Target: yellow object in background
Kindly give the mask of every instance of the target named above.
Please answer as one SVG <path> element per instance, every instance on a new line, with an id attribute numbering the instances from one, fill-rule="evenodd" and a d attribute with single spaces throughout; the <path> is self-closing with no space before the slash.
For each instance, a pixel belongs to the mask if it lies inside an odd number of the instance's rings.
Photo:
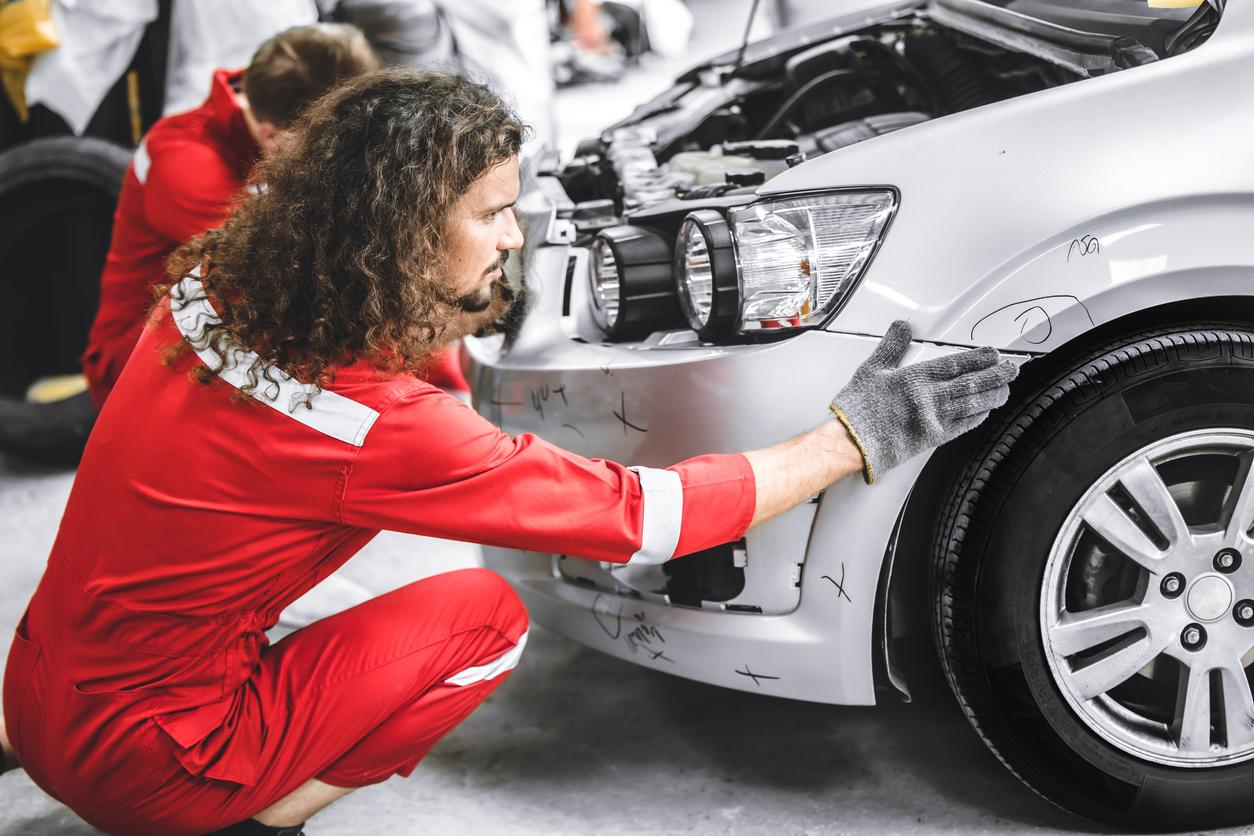
<path id="1" fill-rule="evenodd" d="M 87 384 L 85 378 L 79 374 L 46 377 L 41 378 L 30 385 L 26 393 L 26 400 L 30 402 L 47 404 L 78 395 L 87 390 Z"/>
<path id="2" fill-rule="evenodd" d="M 51 0 L 5 0 L 0 7 L 0 84 L 23 122 L 28 118 L 25 94 L 25 81 L 35 56 L 59 45 L 59 39 L 52 19 Z"/>
<path id="3" fill-rule="evenodd" d="M 1204 0 L 1147 0 L 1147 5 L 1151 8 L 1175 9 L 1184 8 L 1194 8 L 1203 4 Z"/>

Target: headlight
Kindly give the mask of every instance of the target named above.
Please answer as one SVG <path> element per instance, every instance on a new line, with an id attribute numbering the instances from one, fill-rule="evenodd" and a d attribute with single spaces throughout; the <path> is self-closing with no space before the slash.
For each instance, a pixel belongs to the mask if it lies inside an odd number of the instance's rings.
<path id="1" fill-rule="evenodd" d="M 611 338 L 624 339 L 642 336 L 661 328 L 672 327 L 681 323 L 672 269 L 672 248 L 663 236 L 651 230 L 633 226 L 608 228 L 597 235 L 591 251 L 592 269 L 590 274 L 594 317 L 598 324 Z"/>
<path id="2" fill-rule="evenodd" d="M 730 211 L 731 226 L 740 272 L 739 329 L 742 333 L 765 329 L 798 328 L 820 325 L 845 301 L 869 263 L 896 208 L 896 194 L 888 190 L 867 190 L 770 200 Z"/>
<path id="3" fill-rule="evenodd" d="M 731 335 L 736 331 L 738 308 L 737 269 L 731 234 L 725 218 L 716 210 L 704 209 L 692 212 L 683 220 L 675 250 L 675 271 L 682 307 L 690 325 L 703 340 L 718 340 Z"/>

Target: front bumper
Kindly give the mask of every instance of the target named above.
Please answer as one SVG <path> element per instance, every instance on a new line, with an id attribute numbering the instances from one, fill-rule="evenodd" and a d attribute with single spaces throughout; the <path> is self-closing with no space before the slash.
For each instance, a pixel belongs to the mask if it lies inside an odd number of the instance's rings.
<path id="1" fill-rule="evenodd" d="M 733 600 L 678 607 L 650 589 L 649 578 L 626 578 L 576 558 L 499 549 L 485 549 L 486 562 L 514 583 L 536 623 L 586 645 L 639 664 L 724 687 L 826 703 L 874 704 L 872 655 L 876 597 L 881 567 L 898 516 L 925 456 L 917 458 L 868 487 L 855 477 L 829 488 L 821 497 L 749 532 L 743 545 L 744 589 Z M 878 343 L 877 337 L 813 331 L 773 344 L 713 347 L 586 343 L 535 326 L 503 351 L 500 338 L 468 341 L 475 408 L 510 433 L 530 432 L 575 452 L 628 464 L 662 467 L 702 453 L 741 451 L 768 446 L 830 419 L 826 403 Z M 905 362 L 916 362 L 954 349 L 916 343 Z M 543 297 L 527 319 L 546 316 Z"/>

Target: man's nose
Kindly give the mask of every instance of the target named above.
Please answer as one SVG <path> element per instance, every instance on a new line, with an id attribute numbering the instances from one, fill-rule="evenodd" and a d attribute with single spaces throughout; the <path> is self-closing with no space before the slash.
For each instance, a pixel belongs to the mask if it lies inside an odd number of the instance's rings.
<path id="1" fill-rule="evenodd" d="M 509 209 L 507 224 L 501 238 L 498 242 L 498 250 L 504 251 L 518 249 L 522 247 L 524 242 L 523 234 L 517 221 L 517 217 L 514 211 Z"/>

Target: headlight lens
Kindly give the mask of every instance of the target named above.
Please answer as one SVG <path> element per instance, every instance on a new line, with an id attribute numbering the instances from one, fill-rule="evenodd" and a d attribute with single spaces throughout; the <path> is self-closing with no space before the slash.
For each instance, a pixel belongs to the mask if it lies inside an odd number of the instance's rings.
<path id="1" fill-rule="evenodd" d="M 620 288 L 619 273 L 613 250 L 604 238 L 598 237 L 593 244 L 592 253 L 592 291 L 594 317 L 600 327 L 607 332 L 612 331 L 617 323 L 619 310 Z"/>
<path id="2" fill-rule="evenodd" d="M 887 189 L 836 193 L 762 202 L 731 211 L 731 226 L 740 268 L 740 332 L 821 325 L 846 299 L 871 260 L 897 204 L 895 193 Z"/>
<path id="3" fill-rule="evenodd" d="M 695 327 L 700 328 L 708 322 L 713 300 L 713 275 L 709 243 L 700 226 L 692 221 L 687 221 L 682 226 L 679 238 L 679 261 L 678 268 L 682 274 L 681 297 L 686 314 Z"/>
<path id="4" fill-rule="evenodd" d="M 675 273 L 682 307 L 690 325 L 703 340 L 723 339 L 735 332 L 738 312 L 738 283 L 735 257 L 730 230 L 724 217 L 718 211 L 706 209 L 691 212 L 682 223 L 675 249 Z"/>

